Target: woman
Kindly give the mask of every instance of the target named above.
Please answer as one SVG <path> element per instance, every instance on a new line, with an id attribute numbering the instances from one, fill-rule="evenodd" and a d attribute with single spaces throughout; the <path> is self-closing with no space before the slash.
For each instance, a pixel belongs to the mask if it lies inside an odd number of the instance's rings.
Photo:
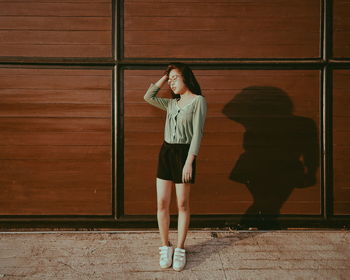
<path id="1" fill-rule="evenodd" d="M 184 245 L 190 220 L 189 196 L 190 192 L 190 185 L 195 183 L 195 178 L 196 160 L 201 142 L 207 109 L 206 99 L 202 96 L 200 87 L 192 71 L 189 66 L 183 63 L 171 63 L 167 68 L 163 77 L 154 84 L 151 84 L 144 97 L 145 101 L 167 112 L 164 135 L 164 141 L 159 154 L 156 184 L 157 192 L 157 218 L 161 237 L 162 245 L 160 248 L 160 268 L 167 268 L 173 265 L 173 269 L 179 271 L 183 269 L 186 263 L 186 252 Z M 170 220 L 169 210 L 171 195 L 172 183 L 175 183 L 178 209 L 178 241 L 175 250 L 168 239 Z M 156 97 L 156 95 L 165 82 L 168 82 L 173 98 L 162 98 Z"/>

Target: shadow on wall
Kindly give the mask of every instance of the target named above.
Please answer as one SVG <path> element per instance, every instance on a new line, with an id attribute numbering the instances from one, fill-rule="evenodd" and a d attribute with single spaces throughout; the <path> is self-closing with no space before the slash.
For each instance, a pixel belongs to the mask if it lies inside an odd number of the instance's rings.
<path id="1" fill-rule="evenodd" d="M 278 221 L 281 207 L 291 194 L 294 188 L 304 188 L 316 184 L 315 174 L 319 165 L 319 148 L 317 126 L 311 118 L 293 115 L 293 103 L 287 94 L 279 88 L 269 87 L 251 86 L 244 89 L 239 93 L 223 108 L 223 112 L 228 118 L 241 124 L 245 127 L 243 142 L 244 153 L 241 154 L 229 176 L 231 180 L 245 184 L 252 195 L 254 201 L 242 217 L 239 227 L 257 227 L 261 229 L 267 229 L 280 228 Z"/>

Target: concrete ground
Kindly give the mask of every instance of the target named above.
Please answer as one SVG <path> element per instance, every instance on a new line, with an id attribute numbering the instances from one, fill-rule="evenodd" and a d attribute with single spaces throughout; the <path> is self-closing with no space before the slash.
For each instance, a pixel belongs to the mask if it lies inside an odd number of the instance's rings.
<path id="1" fill-rule="evenodd" d="M 83 279 L 196 279 L 204 280 L 211 279 L 345 279 L 350 279 L 350 231 L 343 230 L 281 231 L 189 231 L 185 245 L 188 261 L 184 271 L 176 272 L 172 268 L 161 270 L 158 264 L 158 249 L 160 242 L 158 231 L 86 231 L 68 232 L 64 231 L 54 232 L 0 232 L 0 279 L 38 279 L 42 280 L 51 279 L 66 279 L 70 280 Z M 175 244 L 177 236 L 176 231 L 170 231 L 170 240 Z"/>

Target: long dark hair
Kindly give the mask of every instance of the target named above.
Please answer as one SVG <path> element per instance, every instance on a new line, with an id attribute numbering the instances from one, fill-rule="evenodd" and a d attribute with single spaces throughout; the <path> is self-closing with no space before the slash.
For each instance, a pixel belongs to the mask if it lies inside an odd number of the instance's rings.
<path id="1" fill-rule="evenodd" d="M 165 72 L 169 77 L 169 74 L 172 69 L 176 69 L 179 70 L 183 78 L 184 83 L 191 92 L 197 95 L 202 95 L 201 88 L 191 69 L 187 64 L 179 62 L 173 62 L 168 65 L 166 70 Z M 180 94 L 175 94 L 170 88 L 170 92 L 173 97 L 174 98 L 178 99 L 180 98 Z"/>

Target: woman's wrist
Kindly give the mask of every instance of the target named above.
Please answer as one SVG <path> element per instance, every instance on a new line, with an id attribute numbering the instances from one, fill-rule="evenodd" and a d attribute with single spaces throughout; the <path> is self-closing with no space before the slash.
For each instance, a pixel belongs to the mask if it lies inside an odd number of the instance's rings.
<path id="1" fill-rule="evenodd" d="M 196 155 L 191 154 L 189 154 L 186 160 L 185 164 L 192 165 L 193 160 L 194 162 L 195 156 Z"/>
<path id="2" fill-rule="evenodd" d="M 160 89 L 163 85 L 168 79 L 167 75 L 165 75 L 159 79 L 155 84 L 156 85 L 157 85 Z"/>

